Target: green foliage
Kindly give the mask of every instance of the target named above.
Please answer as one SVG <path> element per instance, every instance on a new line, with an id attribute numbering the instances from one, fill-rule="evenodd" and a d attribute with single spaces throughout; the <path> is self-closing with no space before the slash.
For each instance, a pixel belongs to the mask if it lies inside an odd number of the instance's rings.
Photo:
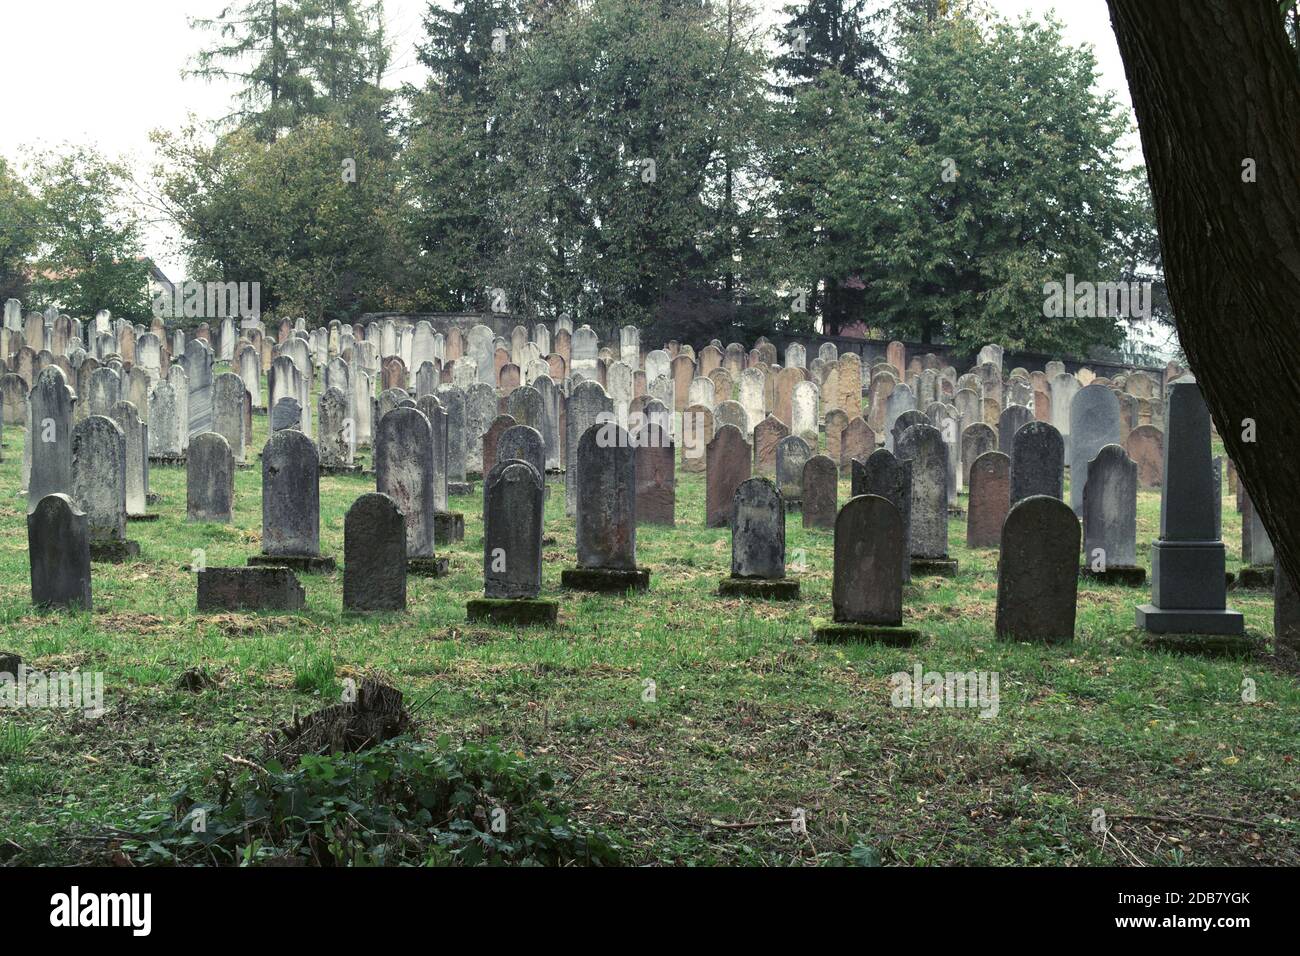
<path id="1" fill-rule="evenodd" d="M 71 147 L 61 154 L 45 153 L 34 157 L 30 178 L 37 197 L 36 214 L 40 232 L 36 275 L 30 284 L 34 308 L 53 303 L 72 315 L 89 316 L 104 308 L 121 318 L 143 319 L 151 315 L 147 289 L 149 265 L 142 253 L 142 226 L 129 204 L 130 172 L 124 164 L 107 159 L 88 147 Z"/>
<path id="2" fill-rule="evenodd" d="M 805 4 L 783 8 L 787 19 L 780 36 L 783 52 L 776 57 L 773 64 L 786 78 L 779 88 L 785 93 L 816 81 L 828 70 L 852 80 L 861 92 L 877 96 L 883 89 L 889 62 L 882 37 L 887 4 L 865 0 L 809 0 Z"/>
<path id="3" fill-rule="evenodd" d="M 149 807 L 132 822 L 122 850 L 142 865 L 255 865 L 268 862 L 326 866 L 420 865 L 606 865 L 618 863 L 618 849 L 607 837 L 572 821 L 552 794 L 556 781 L 521 756 L 490 745 L 468 744 L 453 748 L 446 737 L 431 745 L 400 736 L 362 753 L 304 757 L 291 769 L 271 760 L 262 770 L 243 770 L 234 781 L 225 780 L 216 799 L 196 802 L 185 787 L 170 798 L 168 807 Z"/>
<path id="4" fill-rule="evenodd" d="M 36 251 L 39 231 L 37 204 L 29 189 L 15 174 L 4 159 L 0 156 L 0 302 L 12 298 L 24 298 L 28 286 L 30 262 Z"/>

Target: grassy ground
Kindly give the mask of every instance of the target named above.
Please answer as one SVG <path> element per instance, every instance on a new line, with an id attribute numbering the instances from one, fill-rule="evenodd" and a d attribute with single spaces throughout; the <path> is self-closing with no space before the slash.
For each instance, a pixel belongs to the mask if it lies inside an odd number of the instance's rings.
<path id="1" fill-rule="evenodd" d="M 563 486 L 553 484 L 547 506 L 544 594 L 562 603 L 558 629 L 517 631 L 466 624 L 465 601 L 481 594 L 481 486 L 452 504 L 465 515 L 466 540 L 446 550 L 453 572 L 445 579 L 411 578 L 408 614 L 364 619 L 341 613 L 341 577 L 304 577 L 308 609 L 295 615 L 196 615 L 194 578 L 182 568 L 201 547 L 209 566 L 240 565 L 260 547 L 260 473 L 256 466 L 239 472 L 234 525 L 187 525 L 184 469 L 155 468 L 150 475 L 162 520 L 128 526 L 143 553 L 137 564 L 95 565 L 93 614 L 45 613 L 31 608 L 20 471 L 22 430 L 9 427 L 0 475 L 0 650 L 20 653 L 31 668 L 104 672 L 107 714 L 97 720 L 50 710 L 0 711 L 0 862 L 43 863 L 93 858 L 96 845 L 72 838 L 134 815 L 142 800 L 209 777 L 226 755 L 257 755 L 267 734 L 292 716 L 335 701 L 344 677 L 380 671 L 405 691 L 426 734 L 499 741 L 570 777 L 561 789 L 579 817 L 623 838 L 628 863 L 800 865 L 849 862 L 855 847 L 871 849 L 885 864 L 1300 864 L 1296 730 L 1300 690 L 1293 667 L 1272 657 L 1212 661 L 1144 650 L 1134 628 L 1134 608 L 1150 591 L 1081 584 L 1076 641 L 1062 648 L 1007 644 L 993 638 L 997 552 L 965 550 L 964 518 L 951 520 L 950 546 L 962 569 L 957 579 L 919 578 L 906 590 L 906 623 L 923 628 L 927 639 L 909 650 L 810 644 L 809 619 L 830 614 L 831 532 L 805 531 L 795 513 L 787 523 L 788 549 L 806 554 L 802 601 L 787 604 L 718 599 L 717 582 L 729 569 L 729 533 L 703 527 L 703 476 L 680 475 L 676 529 L 641 527 L 638 558 L 654 573 L 648 594 L 615 598 L 561 592 L 560 570 L 574 561 L 573 522 L 563 516 Z M 891 708 L 888 677 L 919 662 L 925 671 L 997 672 L 1001 707 L 991 720 L 972 710 Z M 373 478 L 321 479 L 323 550 L 342 559 L 343 514 Z M 1232 594 L 1255 634 L 1271 639 L 1271 594 Z M 1158 528 L 1159 494 L 1141 494 L 1138 539 L 1144 562 Z M 193 666 L 206 669 L 218 686 L 197 694 L 175 688 L 179 675 Z M 1224 497 L 1230 569 L 1239 562 L 1240 518 Z M 797 807 L 807 810 L 807 834 L 777 823 Z M 1098 807 L 1107 815 L 1109 833 L 1093 831 Z M 1242 702 L 1245 679 L 1255 682 L 1255 703 Z M 256 448 L 265 440 L 266 418 L 257 418 Z"/>

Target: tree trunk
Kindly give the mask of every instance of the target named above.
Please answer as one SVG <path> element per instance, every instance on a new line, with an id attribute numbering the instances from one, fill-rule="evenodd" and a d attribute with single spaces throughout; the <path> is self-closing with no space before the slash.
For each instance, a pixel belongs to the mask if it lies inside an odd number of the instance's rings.
<path id="1" fill-rule="evenodd" d="M 1107 0 L 1139 124 L 1162 247 L 1169 294 L 1181 342 L 1219 432 L 1291 578 L 1300 582 L 1300 201 L 1300 76 L 1276 0 Z M 1246 166 L 1253 166 L 1255 182 L 1247 181 Z M 1249 420 L 1254 422 L 1254 441 L 1246 431 Z"/>

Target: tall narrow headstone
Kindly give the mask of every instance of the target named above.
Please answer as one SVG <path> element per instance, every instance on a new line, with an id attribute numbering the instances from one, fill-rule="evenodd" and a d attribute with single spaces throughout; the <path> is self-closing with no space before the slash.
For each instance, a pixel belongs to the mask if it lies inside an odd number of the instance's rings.
<path id="1" fill-rule="evenodd" d="M 224 436 L 216 432 L 206 432 L 196 436 L 191 442 L 187 458 L 187 520 L 205 522 L 230 523 L 233 519 L 235 462 L 229 445 Z"/>
<path id="2" fill-rule="evenodd" d="M 1104 385 L 1092 384 L 1082 389 L 1074 396 L 1070 409 L 1070 427 L 1068 449 L 1070 472 L 1070 505 L 1081 517 L 1089 464 L 1107 444 L 1122 444 L 1119 402 L 1112 390 Z"/>
<path id="3" fill-rule="evenodd" d="M 435 560 L 435 516 L 433 445 L 432 427 L 425 415 L 414 407 L 397 407 L 381 418 L 376 431 L 374 450 L 374 465 L 377 491 L 391 497 L 406 518 L 407 556 L 413 572 L 438 575 L 445 567 L 445 561 L 440 564 Z"/>
<path id="4" fill-rule="evenodd" d="M 1119 444 L 1105 445 L 1088 466 L 1088 478 L 1083 501 L 1084 555 L 1084 573 L 1108 582 L 1139 585 L 1145 582 L 1145 569 L 1137 566 L 1136 555 L 1137 488 L 1137 467 Z"/>
<path id="5" fill-rule="evenodd" d="M 734 495 L 731 520 L 732 546 L 731 576 L 720 583 L 719 594 L 725 597 L 743 596 L 787 600 L 796 599 L 799 594 L 799 581 L 785 579 L 785 505 L 779 489 L 766 477 L 754 477 L 741 482 Z"/>
<path id="6" fill-rule="evenodd" d="M 833 529 L 838 512 L 838 466 L 829 456 L 815 455 L 805 463 L 802 476 L 803 499 L 802 505 L 803 527 Z"/>
<path id="7" fill-rule="evenodd" d="M 577 449 L 575 490 L 577 497 L 576 534 L 578 567 L 562 571 L 562 583 L 566 587 L 598 591 L 621 592 L 631 589 L 644 590 L 649 584 L 649 572 L 636 566 L 636 493 L 635 450 L 626 431 L 611 420 L 591 425 L 582 436 Z"/>
<path id="8" fill-rule="evenodd" d="M 706 527 L 729 527 L 735 493 L 740 484 L 751 476 L 751 463 L 749 446 L 739 430 L 733 425 L 720 425 L 706 448 Z"/>
<path id="9" fill-rule="evenodd" d="M 854 459 L 853 463 L 851 496 L 874 495 L 884 498 L 894 505 L 902 520 L 903 537 L 901 581 L 910 582 L 911 572 L 910 540 L 911 532 L 912 486 L 912 461 L 899 458 L 886 449 L 881 448 L 875 451 L 864 460 Z"/>
<path id="10" fill-rule="evenodd" d="M 320 555 L 319 457 L 313 442 L 299 430 L 287 429 L 273 433 L 262 450 L 262 553 L 248 558 L 249 565 L 280 565 L 304 572 L 331 572 L 336 568 L 333 557 Z"/>
<path id="11" fill-rule="evenodd" d="M 398 505 L 387 495 L 380 493 L 367 493 L 358 497 L 346 514 L 344 521 L 343 607 L 345 611 L 364 612 L 384 612 L 405 611 L 407 601 L 407 550 L 406 519 Z"/>
<path id="12" fill-rule="evenodd" d="M 1064 441 L 1058 430 L 1049 423 L 1036 421 L 1027 424 L 1018 430 L 1014 439 L 1011 460 L 1011 484 L 1010 497 L 1012 506 L 1028 497 L 1040 494 L 1063 499 L 1064 485 Z"/>
<path id="13" fill-rule="evenodd" d="M 73 477 L 73 499 L 86 515 L 90 538 L 92 559 L 116 563 L 139 555 L 139 544 L 126 540 L 126 440 L 121 428 L 111 418 L 93 414 L 74 427 L 72 439 Z"/>
<path id="14" fill-rule="evenodd" d="M 1000 544 L 1002 526 L 1010 508 L 1010 461 L 1007 455 L 991 450 L 980 456 L 971 466 L 971 481 L 967 520 L 967 534 L 966 543 L 968 548 L 997 548 Z"/>
<path id="15" fill-rule="evenodd" d="M 1076 611 L 1080 533 L 1079 520 L 1070 507 L 1055 497 L 1033 496 L 1018 503 L 1009 513 L 1003 525 L 999 559 L 995 631 L 998 637 L 1017 641 L 1066 642 L 1073 640 Z"/>
<path id="16" fill-rule="evenodd" d="M 912 506 L 909 544 L 914 571 L 925 574 L 953 575 L 957 573 L 957 562 L 948 557 L 947 451 L 939 431 L 931 425 L 914 425 L 901 435 L 898 441 L 898 457 L 912 460 Z"/>

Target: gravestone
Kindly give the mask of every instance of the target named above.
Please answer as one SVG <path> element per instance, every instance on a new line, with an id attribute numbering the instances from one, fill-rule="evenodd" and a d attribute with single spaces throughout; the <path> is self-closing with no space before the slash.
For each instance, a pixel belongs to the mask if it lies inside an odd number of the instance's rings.
<path id="1" fill-rule="evenodd" d="M 85 513 L 90 542 L 91 559 L 95 561 L 117 563 L 140 556 L 139 543 L 126 540 L 126 442 L 122 430 L 110 417 L 91 415 L 77 425 L 72 432 L 72 497 L 79 509 Z"/>
<path id="2" fill-rule="evenodd" d="M 1092 384 L 1082 389 L 1074 396 L 1070 409 L 1070 427 L 1067 451 L 1070 473 L 1070 505 L 1081 517 L 1089 464 L 1107 444 L 1122 444 L 1119 404 L 1114 392 L 1104 385 Z"/>
<path id="3" fill-rule="evenodd" d="M 735 493 L 740 484 L 751 476 L 751 462 L 749 446 L 739 430 L 732 424 L 722 424 L 717 427 L 713 438 L 706 448 L 706 527 L 729 527 Z"/>
<path id="4" fill-rule="evenodd" d="M 227 372 L 216 376 L 211 392 L 212 412 L 211 429 L 225 437 L 237 464 L 244 462 L 246 441 L 245 430 L 244 405 L 246 390 L 240 376 Z"/>
<path id="5" fill-rule="evenodd" d="M 481 442 L 483 466 L 490 472 L 500 459 L 498 451 L 500 441 L 503 435 L 510 429 L 518 425 L 515 419 L 506 413 L 495 418 L 484 433 Z"/>
<path id="6" fill-rule="evenodd" d="M 1010 508 L 1010 458 L 1001 452 L 991 451 L 983 454 L 972 463 L 970 493 L 968 509 L 966 543 L 968 548 L 996 548 L 1000 545 L 1002 526 Z"/>
<path id="7" fill-rule="evenodd" d="M 918 630 L 902 627 L 902 564 L 907 554 L 906 537 L 902 517 L 891 502 L 877 495 L 860 495 L 849 499 L 836 519 L 832 597 L 834 619 L 830 622 L 814 620 L 814 639 L 823 642 L 867 641 L 899 646 L 913 645 L 921 636 Z"/>
<path id="8" fill-rule="evenodd" d="M 912 489 L 912 461 L 901 459 L 884 448 L 875 451 L 864 460 L 854 459 L 852 473 L 851 496 L 874 495 L 884 498 L 894 505 L 903 523 L 903 546 L 901 580 L 908 583 L 911 578 L 911 557 L 910 552 Z"/>
<path id="9" fill-rule="evenodd" d="M 998 437 L 993 428 L 982 422 L 966 425 L 961 434 L 961 467 L 963 487 L 970 487 L 970 467 L 976 459 L 987 452 L 998 450 Z"/>
<path id="10" fill-rule="evenodd" d="M 1219 537 L 1215 503 L 1218 497 L 1211 456 L 1210 417 L 1196 381 L 1189 375 L 1169 383 L 1166 419 L 1164 481 L 1161 493 L 1161 533 L 1152 550 L 1152 602 L 1136 607 L 1136 624 L 1154 634 L 1243 635 L 1244 623 L 1241 613 L 1226 607 L 1225 546 Z"/>
<path id="11" fill-rule="evenodd" d="M 345 515 L 344 526 L 343 609 L 354 612 L 400 612 L 407 608 L 407 544 L 406 519 L 396 502 L 384 493 L 366 493 L 358 497 Z"/>
<path id="12" fill-rule="evenodd" d="M 1164 434 L 1157 426 L 1147 424 L 1134 427 L 1129 433 L 1124 444 L 1127 452 L 1137 465 L 1139 488 L 1160 488 L 1163 482 L 1164 446 Z"/>
<path id="13" fill-rule="evenodd" d="M 37 606 L 66 607 L 92 611 L 90 536 L 87 517 L 66 493 L 51 493 L 40 500 L 27 515 L 27 526 L 32 603 Z"/>
<path id="14" fill-rule="evenodd" d="M 182 444 L 182 425 L 174 385 L 163 379 L 155 385 L 150 396 L 149 453 L 151 460 L 162 462 L 175 462 L 184 458 L 185 453 Z"/>
<path id="15" fill-rule="evenodd" d="M 468 620 L 515 625 L 554 624 L 557 617 L 558 603 L 539 599 L 542 575 L 542 535 L 544 519 L 544 487 L 542 477 L 530 464 L 517 460 L 501 460 L 484 477 L 484 598 L 471 600 L 467 605 Z"/>
<path id="16" fill-rule="evenodd" d="M 126 401 L 118 401 L 112 410 L 112 417 L 122 431 L 125 439 L 126 461 L 126 511 L 128 520 L 140 521 L 157 519 L 159 515 L 147 513 L 149 488 L 148 479 L 148 429 L 140 419 L 133 404 Z"/>
<path id="17" fill-rule="evenodd" d="M 1013 506 L 1003 525 L 999 559 L 995 630 L 998 637 L 1011 640 L 1060 643 L 1073 641 L 1077 601 L 1078 557 L 1080 545 L 1079 520 L 1070 507 L 1054 496 L 1031 496 Z"/>
<path id="18" fill-rule="evenodd" d="M 749 597 L 791 600 L 799 597 L 799 582 L 785 577 L 785 505 L 779 489 L 768 478 L 754 477 L 741 482 L 734 495 L 731 520 L 732 544 L 731 575 L 719 584 L 719 595 L 725 597 Z"/>
<path id="19" fill-rule="evenodd" d="M 714 413 L 706 406 L 689 406 L 683 414 L 681 437 L 681 468 L 686 473 L 703 473 L 706 468 L 706 449 L 713 436 L 714 428 Z"/>
<path id="20" fill-rule="evenodd" d="M 802 479 L 804 466 L 812 456 L 812 450 L 803 439 L 795 435 L 789 435 L 778 442 L 776 449 L 776 482 L 787 505 L 798 505 L 803 499 Z"/>
<path id="21" fill-rule="evenodd" d="M 1023 405 L 1011 405 L 1001 412 L 999 419 L 998 432 L 998 450 L 1005 454 L 1010 458 L 1014 458 L 1014 437 L 1020 428 L 1034 420 L 1034 415 L 1031 409 Z"/>
<path id="22" fill-rule="evenodd" d="M 389 496 L 405 516 L 406 527 L 408 572 L 428 576 L 436 576 L 446 573 L 447 561 L 435 557 L 435 514 L 437 510 L 434 489 L 435 474 L 432 427 L 425 415 L 416 408 L 398 406 L 381 419 L 376 430 L 374 449 L 374 467 L 377 491 Z"/>
<path id="23" fill-rule="evenodd" d="M 675 525 L 675 448 L 671 438 L 658 423 L 651 421 L 644 424 L 630 436 L 635 446 L 635 469 L 636 519 L 638 523 L 671 527 Z"/>
<path id="24" fill-rule="evenodd" d="M 29 420 L 25 444 L 31 447 L 31 460 L 27 486 L 29 511 L 50 494 L 73 494 L 72 463 L 72 433 L 74 404 L 77 400 L 68 386 L 63 371 L 56 366 L 49 366 L 39 372 L 28 399 Z"/>
<path id="25" fill-rule="evenodd" d="M 774 476 L 776 472 L 777 449 L 780 443 L 792 433 L 786 424 L 773 415 L 768 415 L 753 428 L 754 471 L 759 476 Z"/>
<path id="26" fill-rule="evenodd" d="M 567 413 L 566 432 L 566 471 L 565 475 L 566 515 L 576 516 L 577 506 L 577 469 L 576 464 L 579 442 L 588 429 L 600 421 L 614 418 L 613 403 L 599 383 L 592 381 L 582 381 L 572 388 L 566 408 Z"/>
<path id="27" fill-rule="evenodd" d="M 840 475 L 852 475 L 853 460 L 866 460 L 877 448 L 876 436 L 870 425 L 860 415 L 850 419 L 841 434 Z"/>
<path id="28" fill-rule="evenodd" d="M 269 566 L 257 567 L 206 568 L 197 572 L 197 608 L 198 612 L 275 611 L 297 611 L 305 607 L 305 591 L 290 568 Z"/>
<path id="29" fill-rule="evenodd" d="M 533 466 L 539 474 L 545 475 L 545 450 L 541 434 L 538 430 L 525 424 L 514 424 L 504 430 L 496 443 L 494 461 L 515 460 L 522 460 Z"/>
<path id="30" fill-rule="evenodd" d="M 336 565 L 334 557 L 320 555 L 319 458 L 314 443 L 300 431 L 286 429 L 272 434 L 264 446 L 262 454 L 262 553 L 248 557 L 249 566 L 284 566 L 303 573 L 333 573 Z"/>
<path id="31" fill-rule="evenodd" d="M 1014 438 L 1011 465 L 1010 501 L 1012 506 L 1028 497 L 1040 494 L 1063 499 L 1064 487 L 1064 440 L 1055 427 L 1048 423 L 1035 421 L 1027 424 L 1018 430 Z"/>
<path id="32" fill-rule="evenodd" d="M 954 576 L 958 569 L 957 561 L 948 557 L 948 530 L 947 453 L 940 432 L 931 425 L 914 425 L 901 435 L 898 442 L 898 458 L 912 459 L 912 492 L 909 541 L 913 573 Z"/>
<path id="33" fill-rule="evenodd" d="M 228 524 L 233 521 L 235 463 L 229 444 L 223 436 L 216 432 L 206 432 L 196 436 L 191 442 L 186 465 L 187 520 Z"/>
<path id="34" fill-rule="evenodd" d="M 351 474 L 360 472 L 360 466 L 355 463 L 355 432 L 354 421 L 349 417 L 348 400 L 345 392 L 334 386 L 330 386 L 319 396 L 318 425 L 320 466 L 324 474 Z"/>
<path id="35" fill-rule="evenodd" d="M 1118 444 L 1104 446 L 1088 467 L 1088 481 L 1083 500 L 1084 575 L 1104 582 L 1140 586 L 1146 581 L 1146 570 L 1136 565 L 1137 467 Z"/>
<path id="36" fill-rule="evenodd" d="M 649 585 L 649 571 L 636 566 L 636 451 L 627 432 L 611 420 L 589 426 L 578 443 L 575 482 L 577 497 L 576 533 L 578 567 L 563 570 L 561 580 L 563 587 L 599 592 L 620 593 L 630 590 L 644 591 Z"/>
<path id="37" fill-rule="evenodd" d="M 838 512 L 838 466 L 829 456 L 815 455 L 805 463 L 802 475 L 803 498 L 802 505 L 803 527 L 833 529 Z"/>
<path id="38" fill-rule="evenodd" d="M 297 398 L 291 397 L 284 397 L 276 401 L 271 411 L 269 424 L 271 432 L 278 432 L 284 430 L 301 430 L 302 416 L 302 408 Z"/>

